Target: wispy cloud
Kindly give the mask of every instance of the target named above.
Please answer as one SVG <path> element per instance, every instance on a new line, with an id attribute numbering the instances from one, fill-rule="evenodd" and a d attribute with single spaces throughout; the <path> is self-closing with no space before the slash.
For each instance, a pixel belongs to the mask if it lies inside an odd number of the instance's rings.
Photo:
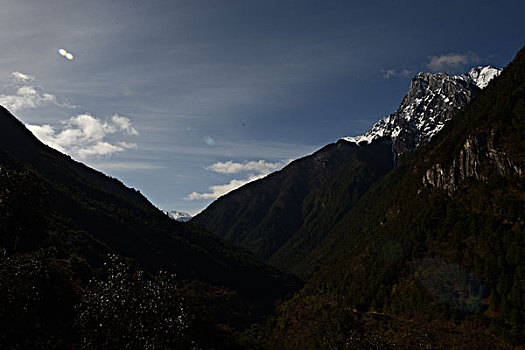
<path id="1" fill-rule="evenodd" d="M 383 78 L 388 79 L 395 77 L 404 77 L 408 76 L 413 72 L 405 68 L 400 70 L 395 69 L 381 70 L 381 74 Z"/>
<path id="2" fill-rule="evenodd" d="M 227 183 L 222 185 L 213 185 L 209 187 L 209 191 L 203 193 L 193 192 L 182 199 L 187 200 L 214 199 L 219 197 L 246 184 L 264 177 L 272 172 L 280 169 L 290 163 L 293 159 L 290 159 L 279 162 L 268 162 L 264 160 L 244 162 L 245 163 L 239 163 L 231 161 L 223 162 L 218 162 L 204 168 L 222 174 L 236 174 L 246 172 L 251 172 L 246 179 L 234 179 Z"/>
<path id="3" fill-rule="evenodd" d="M 135 128 L 132 127 L 131 122 L 128 118 L 114 114 L 111 119 L 114 124 L 118 129 L 126 132 L 127 134 L 135 136 L 139 134 L 138 133 Z"/>
<path id="4" fill-rule="evenodd" d="M 58 103 L 55 95 L 41 90 L 41 89 L 31 84 L 35 79 L 36 77 L 17 71 L 11 73 L 13 79 L 15 91 L 11 94 L 0 94 L 0 104 L 2 105 L 11 111 L 14 112 L 24 109 L 31 109 L 49 103 L 64 107 L 72 107 L 67 103 Z"/>
<path id="5" fill-rule="evenodd" d="M 469 64 L 477 64 L 480 60 L 478 56 L 474 54 L 463 55 L 463 54 L 450 53 L 448 54 L 442 54 L 444 55 L 430 57 L 430 61 L 427 65 L 427 67 L 434 71 L 445 71 L 460 68 L 465 66 Z"/>
<path id="6" fill-rule="evenodd" d="M 27 128 L 38 138 L 46 144 L 62 152 L 84 159 L 99 156 L 108 156 L 114 153 L 122 152 L 128 149 L 137 148 L 137 144 L 122 141 L 110 142 L 106 139 L 108 135 L 119 133 L 135 136 L 139 133 L 133 128 L 129 119 L 116 114 L 108 121 L 104 121 L 89 114 L 81 114 L 61 122 L 63 126 L 59 131 L 50 125 L 36 125 L 26 124 Z"/>
<path id="7" fill-rule="evenodd" d="M 145 162 L 125 161 L 122 162 L 89 162 L 89 165 L 97 169 L 108 171 L 116 171 L 114 170 L 122 171 L 126 171 L 130 170 L 131 171 L 142 170 L 161 169 L 166 167 Z"/>
<path id="8" fill-rule="evenodd" d="M 15 81 L 22 82 L 27 83 L 25 82 L 30 82 L 35 80 L 35 77 L 18 71 L 16 71 L 11 73 L 11 75 L 14 77 Z"/>
<path id="9" fill-rule="evenodd" d="M 261 174 L 267 174 L 271 172 L 279 169 L 286 165 L 292 161 L 290 158 L 289 160 L 278 162 L 273 163 L 264 161 L 266 160 L 252 161 L 243 163 L 239 163 L 231 161 L 223 162 L 218 162 L 204 168 L 205 169 L 224 174 L 234 174 L 242 172 L 253 172 Z"/>

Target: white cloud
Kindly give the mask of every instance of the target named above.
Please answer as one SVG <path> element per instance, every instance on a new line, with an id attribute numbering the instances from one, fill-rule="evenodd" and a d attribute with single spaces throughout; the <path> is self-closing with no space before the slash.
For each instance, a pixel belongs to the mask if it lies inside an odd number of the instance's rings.
<path id="1" fill-rule="evenodd" d="M 194 192 L 183 198 L 185 200 L 212 199 L 217 198 L 250 182 L 254 181 L 263 177 L 274 171 L 278 170 L 290 163 L 293 159 L 289 159 L 284 161 L 272 163 L 263 160 L 238 163 L 232 161 L 215 163 L 204 168 L 222 174 L 235 174 L 243 172 L 251 172 L 246 179 L 232 179 L 229 183 L 221 185 L 213 185 L 209 187 L 209 192 L 200 193 Z"/>
<path id="2" fill-rule="evenodd" d="M 95 156 L 106 156 L 115 153 L 121 152 L 125 150 L 125 148 L 102 141 L 101 141 L 87 147 L 81 148 L 76 151 L 77 155 L 81 158 L 87 158 Z"/>
<path id="3" fill-rule="evenodd" d="M 222 185 L 214 185 L 209 187 L 210 192 L 201 193 L 193 192 L 187 196 L 182 199 L 187 200 L 212 199 L 217 198 L 238 188 L 248 183 L 257 180 L 267 175 L 265 174 L 261 174 L 255 175 L 251 174 L 248 179 L 239 180 L 235 179 L 231 180 L 229 183 Z"/>
<path id="4" fill-rule="evenodd" d="M 205 169 L 224 174 L 233 174 L 243 172 L 254 172 L 260 174 L 267 174 L 271 172 L 279 169 L 286 165 L 292 161 L 290 158 L 289 160 L 278 162 L 273 163 L 267 162 L 263 160 L 246 162 L 244 163 L 238 163 L 230 161 L 224 162 L 218 162 L 211 165 L 205 168 Z"/>
<path id="5" fill-rule="evenodd" d="M 15 80 L 15 81 L 22 82 L 29 82 L 35 80 L 35 77 L 21 72 L 16 71 L 11 73 Z"/>
<path id="6" fill-rule="evenodd" d="M 12 74 L 16 91 L 12 94 L 0 94 L 0 104 L 2 105 L 11 111 L 14 112 L 24 109 L 31 109 L 47 103 L 51 103 L 63 107 L 72 107 L 68 104 L 62 104 L 58 103 L 55 95 L 42 91 L 38 88 L 28 84 L 36 79 L 34 78 L 36 77 L 16 71 L 11 73 Z"/>
<path id="7" fill-rule="evenodd" d="M 413 72 L 405 68 L 401 70 L 391 69 L 385 70 L 381 70 L 381 75 L 382 73 L 383 78 L 388 79 L 398 76 L 399 77 L 404 77 L 408 76 Z"/>
<path id="8" fill-rule="evenodd" d="M 121 130 L 125 131 L 130 135 L 136 136 L 138 133 L 131 125 L 131 123 L 129 119 L 125 117 L 120 116 L 117 114 L 113 114 L 112 119 L 113 123 Z"/>
<path id="9" fill-rule="evenodd" d="M 452 53 L 439 56 L 434 56 L 430 58 L 430 61 L 427 65 L 427 67 L 435 71 L 446 71 L 450 69 L 454 69 L 459 68 L 465 66 L 469 64 L 476 63 L 480 60 L 478 56 L 473 54 L 465 55 Z"/>
<path id="10" fill-rule="evenodd" d="M 112 117 L 110 121 L 103 121 L 88 114 L 81 114 L 62 122 L 63 126 L 61 130 L 58 131 L 53 127 L 49 125 L 34 125 L 26 124 L 26 127 L 38 138 L 44 143 L 64 153 L 84 159 L 99 156 L 108 156 L 114 153 L 122 152 L 129 149 L 138 147 L 135 143 L 130 143 L 121 141 L 112 143 L 105 139 L 107 136 L 119 132 L 124 132 L 130 135 L 138 135 L 138 133 L 131 125 L 131 121 L 127 118 L 119 116 L 115 119 L 116 115 Z"/>
<path id="11" fill-rule="evenodd" d="M 18 88 L 15 94 L 11 95 L 0 94 L 0 104 L 8 109 L 13 112 L 21 110 L 21 109 L 34 108 L 45 103 L 51 102 L 56 104 L 56 98 L 54 95 L 47 93 L 40 93 L 32 86 L 25 85 Z"/>

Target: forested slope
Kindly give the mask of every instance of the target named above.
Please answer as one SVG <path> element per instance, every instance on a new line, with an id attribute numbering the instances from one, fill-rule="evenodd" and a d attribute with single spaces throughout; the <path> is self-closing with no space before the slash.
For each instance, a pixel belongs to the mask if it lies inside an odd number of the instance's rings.
<path id="1" fill-rule="evenodd" d="M 304 268 L 317 272 L 296 297 L 283 306 L 273 334 L 275 347 L 300 348 L 307 342 L 309 348 L 383 348 L 387 347 L 444 349 L 455 348 L 475 348 L 482 349 L 505 348 L 524 343 L 525 283 L 524 181 L 525 69 L 525 49 L 522 49 L 508 67 L 426 146 L 405 159 L 397 168 L 371 187 L 311 255 Z"/>

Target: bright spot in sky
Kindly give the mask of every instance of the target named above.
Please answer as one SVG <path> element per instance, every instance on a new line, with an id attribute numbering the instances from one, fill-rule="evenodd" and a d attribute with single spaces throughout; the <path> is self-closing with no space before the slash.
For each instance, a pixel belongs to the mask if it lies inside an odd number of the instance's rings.
<path id="1" fill-rule="evenodd" d="M 214 146 L 215 144 L 215 140 L 210 137 L 205 137 L 204 141 L 210 146 Z"/>
<path id="2" fill-rule="evenodd" d="M 70 53 L 68 52 L 64 49 L 59 49 L 58 51 L 61 56 L 63 56 L 69 60 L 73 60 L 74 56 Z"/>

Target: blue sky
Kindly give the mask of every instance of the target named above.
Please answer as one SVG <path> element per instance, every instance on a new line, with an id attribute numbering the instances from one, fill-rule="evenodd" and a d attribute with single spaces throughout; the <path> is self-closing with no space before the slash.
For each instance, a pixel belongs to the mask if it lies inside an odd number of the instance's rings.
<path id="1" fill-rule="evenodd" d="M 285 1 L 258 0 L 228 1 L 133 1 L 61 1 L 3 0 L 0 15 L 0 48 L 0 101 L 47 143 L 141 191 L 159 208 L 199 212 L 221 193 L 261 176 L 342 137 L 364 134 L 378 119 L 396 110 L 409 85 L 411 77 L 420 71 L 443 71 L 453 74 L 466 72 L 470 67 L 487 64 L 505 66 L 525 42 L 525 3 L 521 1 Z M 70 61 L 57 52 L 62 47 L 74 56 Z"/>

